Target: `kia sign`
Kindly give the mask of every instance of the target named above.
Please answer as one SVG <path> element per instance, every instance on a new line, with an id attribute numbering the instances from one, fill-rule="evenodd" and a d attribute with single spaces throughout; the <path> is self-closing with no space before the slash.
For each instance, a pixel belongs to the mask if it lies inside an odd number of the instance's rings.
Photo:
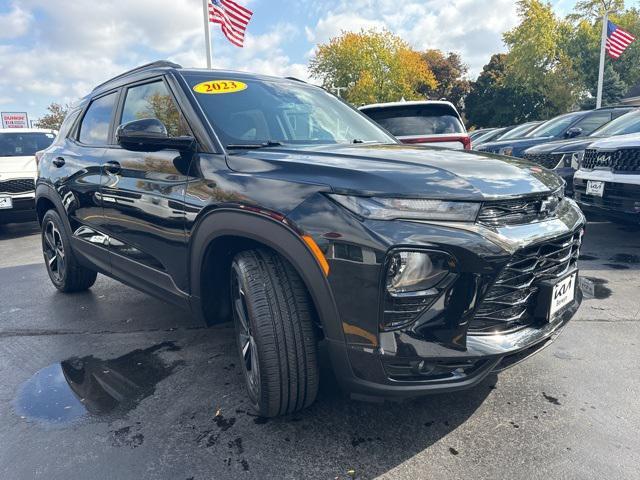
<path id="1" fill-rule="evenodd" d="M 28 128 L 29 124 L 28 117 L 26 112 L 1 112 L 2 124 L 2 128 Z"/>

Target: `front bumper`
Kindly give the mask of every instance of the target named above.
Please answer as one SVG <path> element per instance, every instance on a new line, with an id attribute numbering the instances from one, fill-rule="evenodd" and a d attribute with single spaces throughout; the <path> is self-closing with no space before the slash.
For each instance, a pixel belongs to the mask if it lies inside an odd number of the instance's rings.
<path id="1" fill-rule="evenodd" d="M 13 205 L 13 207 L 9 209 L 0 209 L 0 223 L 14 223 L 34 221 L 37 220 L 35 202 L 35 193 L 31 194 L 11 196 Z"/>
<path id="2" fill-rule="evenodd" d="M 584 211 L 598 214 L 606 217 L 634 223 L 640 223 L 640 175 L 632 175 L 614 174 L 610 172 L 594 171 L 596 172 L 579 172 L 574 179 L 574 196 L 579 205 Z M 587 180 L 604 181 L 605 185 L 603 197 L 598 197 L 586 194 Z"/>
<path id="3" fill-rule="evenodd" d="M 557 218 L 537 223 L 497 228 L 489 228 L 474 224 L 395 221 L 377 221 L 357 219 L 333 204 L 315 205 L 293 220 L 300 226 L 310 211 L 327 213 L 313 218 L 313 226 L 302 226 L 307 231 L 315 229 L 312 233 L 325 252 L 330 266 L 329 280 L 345 338 L 325 338 L 337 379 L 347 391 L 363 396 L 378 397 L 400 397 L 458 390 L 474 386 L 491 373 L 514 365 L 552 342 L 579 308 L 583 296 L 578 288 L 573 302 L 568 305 L 550 322 L 535 321 L 510 330 L 482 332 L 470 328 L 487 292 L 513 258 L 534 246 L 577 234 L 584 226 L 586 220 L 574 201 L 566 198 L 559 210 Z M 391 331 L 380 331 L 385 270 L 383 266 L 388 252 L 399 247 L 445 251 L 455 258 L 459 267 L 458 276 L 451 289 L 429 308 L 410 325 Z M 327 218 L 327 225 L 322 225 L 319 220 Z"/>

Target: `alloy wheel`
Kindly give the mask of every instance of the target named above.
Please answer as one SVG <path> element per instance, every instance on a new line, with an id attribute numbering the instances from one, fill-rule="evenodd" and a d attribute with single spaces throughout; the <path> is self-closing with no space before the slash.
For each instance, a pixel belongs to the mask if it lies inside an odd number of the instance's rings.
<path id="1" fill-rule="evenodd" d="M 57 227 L 52 221 L 48 221 L 43 231 L 44 247 L 44 253 L 47 264 L 47 267 L 51 275 L 56 282 L 60 282 L 64 279 L 65 259 L 65 253 L 61 235 Z"/>

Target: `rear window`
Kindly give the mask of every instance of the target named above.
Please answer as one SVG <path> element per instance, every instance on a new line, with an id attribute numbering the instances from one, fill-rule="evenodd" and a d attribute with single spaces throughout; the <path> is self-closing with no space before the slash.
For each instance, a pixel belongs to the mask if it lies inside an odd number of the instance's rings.
<path id="1" fill-rule="evenodd" d="M 464 133 L 464 128 L 454 110 L 449 105 L 406 105 L 408 106 L 362 109 L 364 113 L 395 136 L 409 136 Z"/>
<path id="2" fill-rule="evenodd" d="M 5 157 L 28 156 L 34 155 L 38 151 L 48 148 L 55 139 L 55 135 L 52 133 L 39 132 L 19 133 L 8 132 L 6 133 L 0 133 L 0 157 Z"/>

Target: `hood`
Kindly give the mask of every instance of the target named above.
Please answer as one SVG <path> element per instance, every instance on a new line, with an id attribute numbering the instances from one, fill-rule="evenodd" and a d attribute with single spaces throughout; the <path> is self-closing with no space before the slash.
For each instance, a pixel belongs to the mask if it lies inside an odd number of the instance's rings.
<path id="1" fill-rule="evenodd" d="M 544 154 L 567 153 L 584 150 L 593 143 L 600 139 L 597 137 L 582 137 L 577 139 L 563 140 L 545 143 L 544 144 L 531 147 L 524 152 L 527 154 Z"/>
<path id="2" fill-rule="evenodd" d="M 426 198 L 480 200 L 512 197 L 553 191 L 561 187 L 563 182 L 555 173 L 523 160 L 468 151 L 400 145 L 324 145 L 292 149 L 282 148 L 259 149 L 228 156 L 229 167 L 234 171 L 295 182 L 327 185 L 336 193 Z"/>
<path id="3" fill-rule="evenodd" d="M 624 148 L 640 148 L 640 134 L 634 133 L 635 134 L 630 134 L 611 137 L 594 142 L 590 146 L 591 148 L 601 150 L 614 150 Z"/>
<path id="4" fill-rule="evenodd" d="M 10 174 L 13 176 L 20 175 L 23 177 L 28 177 L 35 176 L 37 172 L 37 167 L 34 154 L 29 156 L 22 156 L 0 157 L 0 181 L 5 174 Z"/>
<path id="5" fill-rule="evenodd" d="M 528 148 L 527 147 L 549 142 L 554 140 L 554 137 L 536 137 L 534 138 L 526 138 L 509 140 L 492 142 L 481 144 L 478 148 L 479 151 L 497 152 L 500 149 L 506 147 L 512 147 L 516 149 Z"/>

